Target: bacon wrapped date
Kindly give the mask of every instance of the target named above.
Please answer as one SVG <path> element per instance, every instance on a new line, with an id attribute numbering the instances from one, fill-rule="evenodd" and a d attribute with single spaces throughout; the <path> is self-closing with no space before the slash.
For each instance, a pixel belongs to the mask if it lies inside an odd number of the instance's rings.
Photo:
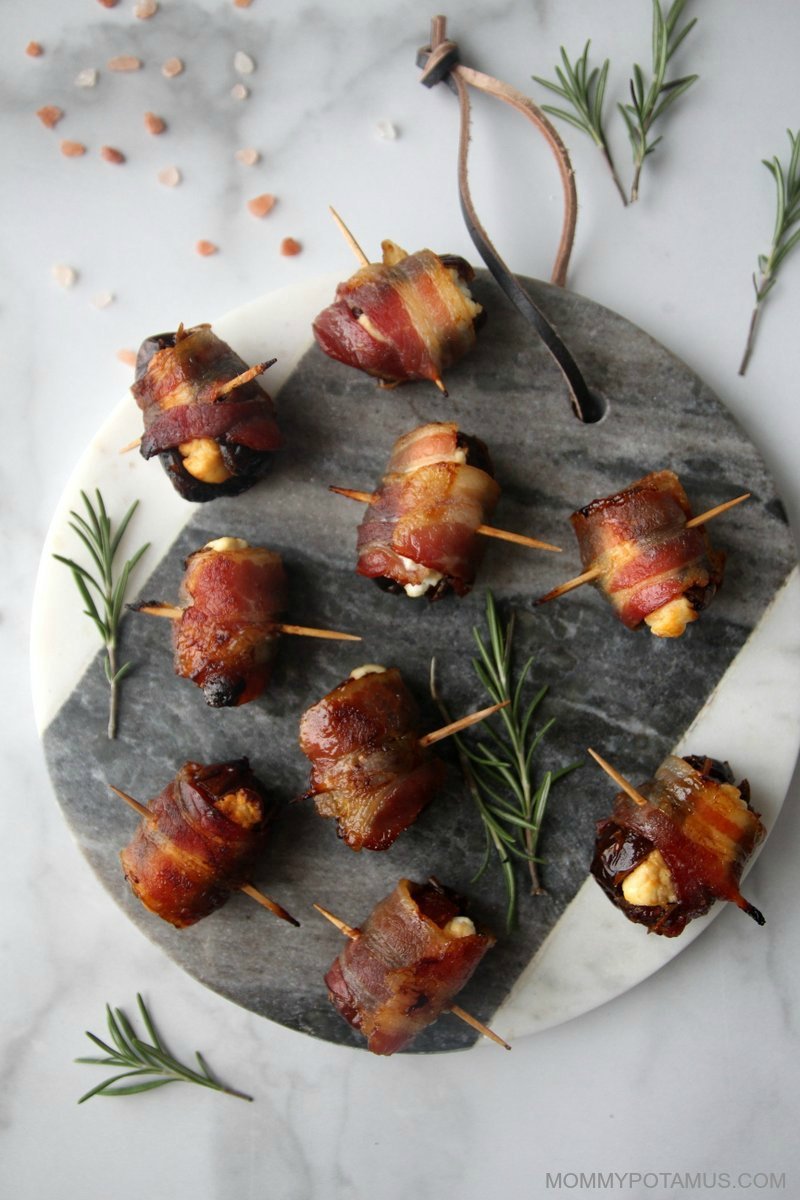
<path id="1" fill-rule="evenodd" d="M 482 556 L 484 540 L 477 533 L 478 527 L 489 522 L 500 494 L 487 448 L 479 439 L 460 433 L 455 423 L 433 423 L 421 426 L 396 440 L 386 472 L 358 529 L 356 573 L 372 579 L 385 590 L 438 599 L 450 589 L 463 596 L 471 589 Z"/>
<path id="2" fill-rule="evenodd" d="M 468 289 L 475 273 L 465 260 L 456 256 L 439 256 L 427 249 L 410 255 L 390 240 L 382 242 L 383 262 L 365 265 L 337 288 L 335 301 L 314 319 L 313 331 L 318 344 L 329 357 L 377 377 L 385 387 L 412 380 L 431 380 L 444 391 L 442 373 L 472 349 L 483 310 L 472 298 Z"/>
<path id="3" fill-rule="evenodd" d="M 722 581 L 725 555 L 712 549 L 704 526 L 686 528 L 692 514 L 689 500 L 676 474 L 665 469 L 649 474 L 617 494 L 595 500 L 570 517 L 578 542 L 584 569 L 600 571 L 594 582 L 610 601 L 619 619 L 631 630 L 645 622 L 657 637 L 679 637 L 711 600 Z"/>
<path id="4" fill-rule="evenodd" d="M 119 855 L 126 879 L 144 907 L 179 929 L 193 924 L 223 905 L 231 893 L 247 883 L 256 859 L 263 848 L 272 806 L 262 785 L 251 770 L 247 758 L 207 766 L 188 761 L 148 807 L 149 815 L 144 817 L 130 844 Z"/>
<path id="5" fill-rule="evenodd" d="M 178 675 L 191 680 L 203 690 L 207 703 L 214 707 L 242 705 L 258 697 L 269 683 L 280 636 L 276 621 L 287 605 L 287 580 L 280 555 L 265 548 L 250 546 L 244 539 L 222 538 L 211 542 L 188 558 L 182 588 L 187 604 L 180 619 L 174 626 L 175 668 Z"/>
<path id="6" fill-rule="evenodd" d="M 338 834 L 352 850 L 386 850 L 400 833 L 413 823 L 444 782 L 445 766 L 420 744 L 418 709 L 398 670 L 371 665 L 358 670 L 302 715 L 300 727 L 300 747 L 313 765 L 306 799 L 314 799 L 319 815 L 337 819 Z"/>
<path id="7" fill-rule="evenodd" d="M 163 466 L 174 487 L 186 499 L 199 502 L 239 494 L 249 488 L 270 469 L 270 453 L 280 446 L 281 440 L 270 396 L 254 377 L 226 391 L 226 385 L 249 371 L 246 363 L 205 324 L 190 329 L 156 335 L 145 340 L 137 353 L 135 381 L 131 390 L 144 415 L 144 434 L 139 451 L 147 459 L 159 454 Z"/>
<path id="8" fill-rule="evenodd" d="M 287 606 L 287 580 L 280 555 L 265 548 L 250 546 L 244 539 L 225 537 L 213 540 L 187 558 L 181 589 L 184 606 L 176 609 L 151 600 L 133 606 L 135 610 L 156 615 L 172 615 L 175 673 L 202 688 L 207 703 L 213 707 L 239 706 L 259 697 L 269 683 L 280 636 L 278 618 Z"/>
<path id="9" fill-rule="evenodd" d="M 472 920 L 463 915 L 461 902 L 453 892 L 434 882 L 422 885 L 402 878 L 392 893 L 377 904 L 356 937 L 345 945 L 324 978 L 331 1002 L 349 1024 L 365 1036 L 370 1052 L 387 1056 L 405 1048 L 426 1027 L 434 1022 L 453 1002 L 495 940 L 491 934 L 477 931 Z"/>
<path id="10" fill-rule="evenodd" d="M 592 874 L 608 897 L 631 921 L 645 925 L 649 931 L 670 937 L 678 936 L 690 920 L 707 912 L 716 899 L 731 901 L 763 925 L 763 915 L 743 898 L 738 886 L 744 864 L 766 832 L 757 813 L 750 806 L 747 780 L 735 787 L 729 765 L 701 756 L 678 757 L 669 755 L 657 770 L 654 778 L 637 789 L 648 803 L 642 807 L 621 791 L 616 797 L 612 816 L 598 823 Z"/>

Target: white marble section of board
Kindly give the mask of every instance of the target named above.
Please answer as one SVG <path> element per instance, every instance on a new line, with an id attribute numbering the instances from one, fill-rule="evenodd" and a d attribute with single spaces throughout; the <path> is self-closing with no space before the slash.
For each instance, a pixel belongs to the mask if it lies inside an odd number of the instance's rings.
<path id="1" fill-rule="evenodd" d="M 736 779 L 747 778 L 751 784 L 754 804 L 769 831 L 777 817 L 790 782 L 800 743 L 800 629 L 796 618 L 800 607 L 800 572 L 795 568 L 709 699 L 677 745 L 674 753 L 700 753 L 730 761 Z M 510 1040 L 549 1028 L 600 1005 L 638 983 L 670 961 L 727 906 L 718 902 L 705 917 L 694 920 L 678 938 L 659 937 L 628 921 L 607 899 L 592 877 L 588 878 L 491 1020 L 493 1028 Z M 736 915 L 749 927 L 744 932 L 759 937 L 759 930 L 741 913 Z M 609 780 L 609 807 L 615 787 Z M 653 768 L 658 764 L 643 764 L 643 771 Z"/>
<path id="2" fill-rule="evenodd" d="M 80 458 L 54 513 L 43 550 L 34 595 L 31 634 L 32 689 L 38 730 L 42 732 L 60 709 L 96 653 L 99 644 L 93 628 L 83 614 L 64 566 L 52 559 L 54 553 L 81 559 L 81 549 L 69 525 L 71 508 L 81 512 L 81 488 L 91 495 L 98 486 L 113 517 L 119 518 L 136 498 L 142 501 L 120 551 L 120 561 L 145 542 L 151 543 L 141 569 L 149 574 L 197 507 L 177 495 L 156 463 L 146 461 L 135 451 L 120 455 L 119 450 L 141 434 L 141 416 L 130 395 L 117 405 Z M 332 298 L 338 281 L 335 276 L 325 276 L 259 298 L 213 322 L 213 330 L 248 362 L 256 362 L 265 352 L 279 359 L 266 376 L 266 388 L 274 399 L 312 343 L 311 320 Z"/>

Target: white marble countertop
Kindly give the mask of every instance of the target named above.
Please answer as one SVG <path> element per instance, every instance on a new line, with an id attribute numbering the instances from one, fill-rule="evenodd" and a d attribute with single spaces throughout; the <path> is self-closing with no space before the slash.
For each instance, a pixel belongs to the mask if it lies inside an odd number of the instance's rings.
<path id="1" fill-rule="evenodd" d="M 516 1044 L 510 1056 L 487 1045 L 472 1054 L 381 1060 L 296 1035 L 229 1004 L 185 975 L 123 919 L 76 851 L 50 787 L 28 697 L 27 648 L 33 578 L 50 516 L 79 454 L 130 381 L 116 354 L 153 330 L 217 316 L 268 290 L 350 267 L 326 209 L 337 205 L 367 248 L 388 235 L 412 249 L 425 244 L 475 258 L 458 213 L 454 173 L 455 102 L 448 91 L 419 88 L 414 58 L 434 13 L 424 4 L 355 3 L 234 6 L 231 0 L 163 0 L 151 20 L 136 19 L 133 0 L 115 6 L 10 0 L 1 6 L 4 250 L 0 289 L 6 395 L 2 503 L 6 566 L 0 581 L 0 637 L 13 690 L 4 703 L 5 786 L 0 845 L 0 1192 L 22 1198 L 183 1196 L 217 1200 L 459 1196 L 600 1195 L 580 1174 L 618 1172 L 612 1188 L 635 1197 L 700 1196 L 731 1185 L 767 1196 L 797 1194 L 800 1182 L 796 1129 L 798 940 L 794 845 L 800 832 L 796 778 L 774 834 L 748 881 L 748 895 L 769 917 L 763 932 L 728 910 L 664 970 L 606 1007 Z M 752 301 L 750 274 L 771 233 L 774 188 L 759 159 L 787 152 L 786 126 L 798 126 L 797 56 L 800 10 L 776 0 L 748 6 L 706 0 L 683 59 L 702 79 L 665 122 L 665 140 L 645 168 L 640 204 L 624 211 L 589 140 L 561 128 L 573 153 L 581 205 L 570 286 L 645 327 L 708 381 L 763 452 L 797 530 L 800 520 L 797 312 L 800 253 L 786 267 L 767 307 L 755 356 L 745 380 L 736 375 Z M 591 34 L 598 54 L 613 57 L 608 94 L 622 95 L 630 63 L 649 54 L 649 6 L 643 1 L 465 0 L 447 13 L 464 60 L 531 92 L 533 73 L 550 75 L 561 42 L 575 52 Z M 475 200 L 504 257 L 522 274 L 548 277 L 560 219 L 560 191 L 552 164 L 523 121 L 481 100 L 474 125 Z M 177 1050 L 201 1048 L 221 1075 L 257 1098 L 252 1105 L 187 1086 L 77 1107 L 74 1100 L 95 1081 L 91 1069 L 71 1062 L 86 1051 L 83 1029 L 101 1030 L 105 1001 L 130 1009 L 137 989 L 145 994 Z M 279 197 L 273 213 L 261 222 L 246 210 L 246 200 L 265 191 Z M 136 73 L 110 73 L 105 62 L 119 53 L 139 55 L 145 66 Z M 33 115 L 45 103 L 64 108 L 64 120 L 50 132 Z M 152 138 L 142 128 L 145 109 L 164 115 L 168 132 Z M 629 176 L 627 147 L 618 120 L 610 122 L 620 168 Z M 61 137 L 86 142 L 90 153 L 74 160 L 58 153 Z M 64 290 L 51 277 L 55 263 L 74 267 L 77 283 Z M 256 72 L 239 78 L 232 65 L 237 49 L 253 56 Z M 185 61 L 184 74 L 166 80 L 160 65 L 173 54 Z M 236 162 L 233 151 L 252 145 L 263 155 L 255 167 Z M 99 69 L 96 88 L 77 88 L 73 79 L 83 68 Z M 297 257 L 281 257 L 279 243 L 289 235 L 303 244 Z M 156 176 L 178 166 L 184 181 L 170 190 Z M 121 166 L 101 160 L 104 143 L 127 154 Z M 193 252 L 200 237 L 220 246 L 210 259 Z M 382 119 L 395 123 L 396 141 L 377 136 Z M 251 91 L 242 101 L 229 94 L 239 80 Z M 45 48 L 39 59 L 24 54 L 31 39 Z"/>

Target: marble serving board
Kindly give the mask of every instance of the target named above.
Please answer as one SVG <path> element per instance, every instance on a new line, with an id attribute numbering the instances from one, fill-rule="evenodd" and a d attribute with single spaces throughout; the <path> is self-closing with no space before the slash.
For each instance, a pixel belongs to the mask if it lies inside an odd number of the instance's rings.
<path id="1" fill-rule="evenodd" d="M 691 730 L 686 751 L 728 758 L 738 777 L 750 776 L 755 802 L 771 826 L 782 803 L 796 755 L 800 682 L 795 551 L 780 502 L 758 452 L 703 382 L 659 344 L 623 318 L 575 294 L 528 280 L 533 296 L 558 327 L 608 411 L 599 424 L 582 426 L 571 411 L 560 375 L 540 343 L 484 273 L 474 289 L 490 315 L 474 352 L 448 374 L 449 399 L 424 383 L 385 392 L 367 377 L 325 358 L 311 340 L 310 321 L 333 294 L 334 279 L 264 298 L 213 324 L 247 361 L 278 355 L 270 380 L 285 441 L 270 477 L 242 497 L 193 506 L 176 497 L 158 463 L 116 453 L 139 429 L 133 400 L 120 405 L 81 461 L 53 522 L 38 585 L 34 624 L 34 690 L 49 768 L 60 804 L 88 862 L 126 915 L 190 974 L 237 1003 L 296 1030 L 356 1047 L 363 1043 L 328 1004 L 322 976 L 340 948 L 340 935 L 310 908 L 315 900 L 356 926 L 401 877 L 436 877 L 471 896 L 476 915 L 497 931 L 498 943 L 458 1001 L 477 1016 L 516 1036 L 567 1018 L 621 992 L 669 959 L 705 925 L 699 921 L 676 943 L 629 925 L 587 878 L 596 821 L 609 811 L 615 789 L 584 754 L 593 745 L 634 781 L 642 781 Z M 296 742 L 299 715 L 363 661 L 399 666 L 421 704 L 426 729 L 442 723 L 428 697 L 429 666 L 435 655 L 440 686 L 454 715 L 487 703 L 471 667 L 473 626 L 483 627 L 486 589 L 491 587 L 504 616 L 517 611 L 516 660 L 535 656 L 531 687 L 550 686 L 540 719 L 556 718 L 538 757 L 541 771 L 581 759 L 584 765 L 555 786 L 541 842 L 544 896 L 529 896 L 520 868 L 520 928 L 504 934 L 505 893 L 495 858 L 478 883 L 471 882 L 483 858 L 484 834 L 447 742 L 437 750 L 451 765 L 446 790 L 387 853 L 351 852 L 302 797 L 309 771 Z M 127 544 L 154 543 L 135 579 L 139 597 L 176 601 L 185 557 L 212 538 L 232 534 L 280 551 L 289 572 L 291 622 L 360 633 L 359 645 L 286 637 L 268 694 L 240 709 L 210 710 L 198 689 L 173 675 L 169 623 L 130 614 L 125 620 L 122 654 L 137 664 L 122 688 L 119 737 L 106 739 L 107 689 L 95 641 L 68 576 L 49 554 L 78 552 L 66 522 L 82 488 L 97 486 L 118 515 L 135 496 L 142 502 Z M 494 524 L 563 545 L 560 556 L 490 541 L 479 580 L 470 597 L 433 603 L 387 595 L 353 572 L 360 505 L 328 493 L 329 483 L 370 490 L 378 483 L 394 439 L 422 422 L 448 419 L 487 441 L 503 491 Z M 143 909 L 123 880 L 118 857 L 138 819 L 106 789 L 111 782 L 147 803 L 186 760 L 215 761 L 245 755 L 283 805 L 254 881 L 301 919 L 299 930 L 277 921 L 242 894 L 189 930 L 177 931 Z M 677 471 L 698 513 L 747 489 L 753 498 L 712 524 L 712 539 L 729 556 L 724 586 L 707 612 L 676 642 L 624 630 L 598 592 L 587 586 L 541 608 L 534 599 L 581 569 L 568 518 L 570 511 L 664 466 Z M 456 1019 L 444 1018 L 415 1041 L 414 1052 L 444 1051 L 472 1046 L 476 1035 Z M 743 938 L 764 936 L 739 913 Z"/>

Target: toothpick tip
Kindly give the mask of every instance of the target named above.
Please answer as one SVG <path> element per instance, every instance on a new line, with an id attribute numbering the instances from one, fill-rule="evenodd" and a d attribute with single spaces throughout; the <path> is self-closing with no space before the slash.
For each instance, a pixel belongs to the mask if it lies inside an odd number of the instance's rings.
<path id="1" fill-rule="evenodd" d="M 511 704 L 509 699 L 488 706 L 458 719 L 439 729 L 422 736 L 419 740 L 419 745 L 424 748 L 473 725 L 483 720 Z"/>
<path id="2" fill-rule="evenodd" d="M 511 1050 L 511 1045 L 497 1034 L 488 1026 L 457 1005 L 451 1005 L 449 1011 L 454 1015 L 479 1032 L 485 1037 L 506 1050 Z"/>
<path id="3" fill-rule="evenodd" d="M 151 815 L 147 807 L 111 783 L 107 783 L 108 788 L 116 795 L 141 815 L 150 819 Z"/>
<path id="4" fill-rule="evenodd" d="M 713 507 L 709 510 L 694 517 L 687 521 L 686 528 L 693 528 L 702 525 L 706 522 L 726 512 L 751 497 L 751 493 L 747 492 Z"/>
<path id="5" fill-rule="evenodd" d="M 587 752 L 601 768 L 626 795 L 641 807 L 647 806 L 648 801 L 632 784 L 592 748 L 587 747 Z"/>
<path id="6" fill-rule="evenodd" d="M 350 926 L 322 906 L 314 902 L 312 905 L 315 910 L 338 929 L 339 931 L 352 940 L 358 937 L 360 933 L 358 929 Z"/>
<path id="7" fill-rule="evenodd" d="M 296 927 L 300 927 L 300 922 L 295 918 L 280 904 L 251 884 L 244 884 L 240 886 L 240 890 L 251 898 L 255 900 L 274 915 L 280 919 Z"/>
<path id="8" fill-rule="evenodd" d="M 341 217 L 333 206 L 329 204 L 329 210 L 337 226 L 351 249 L 351 250 L 362 266 L 369 266 L 369 259 Z"/>
<path id="9" fill-rule="evenodd" d="M 360 642 L 362 639 L 360 635 L 355 635 L 338 631 L 320 629 L 290 624 L 281 624 L 277 626 L 279 631 L 285 634 L 332 640 Z"/>

